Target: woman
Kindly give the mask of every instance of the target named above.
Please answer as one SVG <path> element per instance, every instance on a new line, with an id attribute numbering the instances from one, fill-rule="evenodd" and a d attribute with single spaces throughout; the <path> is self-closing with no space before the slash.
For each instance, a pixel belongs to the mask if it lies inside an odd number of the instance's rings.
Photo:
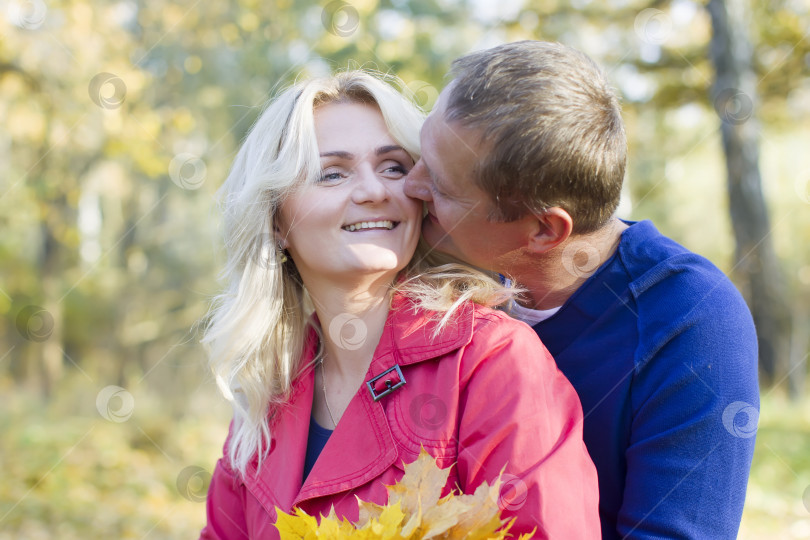
<path id="1" fill-rule="evenodd" d="M 517 516 L 512 532 L 538 531 L 538 537 L 593 538 L 599 535 L 596 474 L 581 439 L 582 412 L 576 395 L 530 327 L 484 306 L 500 303 L 510 296 L 491 278 L 458 265 L 431 266 L 419 244 L 422 205 L 403 194 L 403 179 L 418 157 L 418 135 L 423 116 L 402 96 L 383 81 L 360 71 L 300 83 L 283 93 L 264 112 L 248 136 L 223 187 L 228 288 L 213 311 L 205 339 L 211 349 L 211 363 L 219 386 L 234 405 L 234 419 L 208 492 L 208 521 L 201 538 L 276 538 L 276 507 L 288 513 L 295 505 L 312 515 L 326 514 L 333 505 L 338 515 L 358 520 L 357 498 L 382 504 L 387 501 L 386 485 L 394 484 L 423 446 L 443 468 L 453 465 L 444 493 L 456 487 L 466 493 L 503 471 L 508 485 L 500 502 L 505 517 Z"/>

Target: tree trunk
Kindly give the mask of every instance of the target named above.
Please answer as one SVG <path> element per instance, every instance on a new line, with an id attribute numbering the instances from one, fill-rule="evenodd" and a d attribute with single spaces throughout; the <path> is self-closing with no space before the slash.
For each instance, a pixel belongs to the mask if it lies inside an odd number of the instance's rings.
<path id="1" fill-rule="evenodd" d="M 755 76 L 752 69 L 752 50 L 743 13 L 745 2 L 737 2 L 727 5 L 724 0 L 711 0 L 707 6 L 711 17 L 713 33 L 710 45 L 710 56 L 716 70 L 716 78 L 712 91 L 712 100 L 721 120 L 722 139 L 726 160 L 730 214 L 736 242 L 735 273 L 744 289 L 757 328 L 760 368 L 764 384 L 778 383 L 787 372 L 790 328 L 790 317 L 781 269 L 773 247 L 770 222 L 762 191 L 758 159 L 758 128 L 754 112 L 757 101 Z"/>

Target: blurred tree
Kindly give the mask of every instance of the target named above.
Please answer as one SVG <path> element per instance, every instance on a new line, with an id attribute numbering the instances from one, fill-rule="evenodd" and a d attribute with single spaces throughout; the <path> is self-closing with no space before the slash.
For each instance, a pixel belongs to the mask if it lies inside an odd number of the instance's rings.
<path id="1" fill-rule="evenodd" d="M 735 272 L 745 290 L 757 330 L 761 371 L 768 385 L 775 383 L 777 378 L 788 374 L 790 319 L 782 269 L 773 248 L 771 223 L 763 194 L 759 163 L 758 129 L 755 114 L 757 99 L 755 83 L 756 78 L 752 66 L 752 47 L 746 31 L 748 25 L 743 15 L 743 2 L 735 2 L 729 7 L 724 0 L 711 0 L 707 5 L 712 20 L 713 34 L 710 46 L 710 56 L 717 72 L 712 91 L 713 101 L 722 122 L 721 130 L 726 163 L 730 214 L 736 241 L 736 257 Z M 804 378 L 804 372 L 795 374 Z"/>

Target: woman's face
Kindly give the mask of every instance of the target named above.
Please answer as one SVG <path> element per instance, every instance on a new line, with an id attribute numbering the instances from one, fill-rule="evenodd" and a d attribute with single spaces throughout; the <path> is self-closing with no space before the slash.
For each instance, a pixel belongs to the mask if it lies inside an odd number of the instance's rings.
<path id="1" fill-rule="evenodd" d="M 342 281 L 356 281 L 362 275 L 393 278 L 412 258 L 420 234 L 421 202 L 406 196 L 403 191 L 404 177 L 414 164 L 410 156 L 390 135 L 377 106 L 354 103 L 333 103 L 318 107 L 314 112 L 314 123 L 321 164 L 321 179 L 315 184 L 308 184 L 297 190 L 282 203 L 278 217 L 280 238 L 288 250 L 305 282 L 311 287 L 311 280 Z"/>

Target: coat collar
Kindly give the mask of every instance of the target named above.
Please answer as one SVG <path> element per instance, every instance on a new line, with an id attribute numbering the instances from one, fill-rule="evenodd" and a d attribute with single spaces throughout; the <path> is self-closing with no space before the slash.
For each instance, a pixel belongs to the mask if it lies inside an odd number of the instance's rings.
<path id="1" fill-rule="evenodd" d="M 286 511 L 308 500 L 332 495 L 353 489 L 373 480 L 395 463 L 398 453 L 383 406 L 384 397 L 376 403 L 364 383 L 350 403 L 303 485 L 302 481 L 314 387 L 314 369 L 309 368 L 295 381 L 292 397 L 272 426 L 273 437 L 270 452 L 264 461 L 259 475 L 255 474 L 255 464 L 249 472 L 246 484 L 271 515 L 275 516 L 274 505 Z M 468 344 L 472 338 L 474 307 L 463 303 L 436 339 L 430 339 L 440 319 L 436 314 L 415 309 L 411 301 L 399 294 L 393 298 L 385 328 L 364 381 L 368 381 L 395 365 L 405 366 L 439 357 Z M 304 365 L 311 363 L 317 350 L 317 332 L 312 328 L 303 359 Z"/>

